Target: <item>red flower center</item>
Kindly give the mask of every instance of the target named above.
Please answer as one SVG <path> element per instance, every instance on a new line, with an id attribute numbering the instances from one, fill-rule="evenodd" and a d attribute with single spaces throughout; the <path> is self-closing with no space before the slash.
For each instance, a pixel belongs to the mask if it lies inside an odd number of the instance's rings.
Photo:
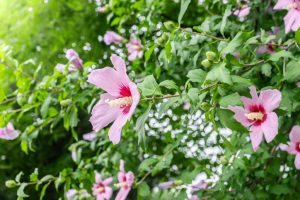
<path id="1" fill-rule="evenodd" d="M 259 126 L 266 120 L 267 116 L 266 112 L 265 111 L 265 110 L 262 105 L 251 105 L 249 108 L 249 113 L 245 114 L 246 118 L 247 116 L 248 121 L 252 123 L 255 126 Z"/>
<path id="2" fill-rule="evenodd" d="M 300 152 L 300 142 L 297 142 L 295 148 L 297 152 Z"/>
<path id="3" fill-rule="evenodd" d="M 105 187 L 103 183 L 98 183 L 97 187 L 97 191 L 100 193 L 105 193 Z"/>
<path id="4" fill-rule="evenodd" d="M 129 112 L 131 106 L 132 100 L 131 96 L 132 98 L 131 92 L 129 87 L 127 86 L 122 85 L 120 89 L 120 96 L 119 98 L 129 97 L 131 98 L 131 102 L 130 104 L 126 104 L 120 105 L 120 107 L 125 115 L 126 114 Z"/>

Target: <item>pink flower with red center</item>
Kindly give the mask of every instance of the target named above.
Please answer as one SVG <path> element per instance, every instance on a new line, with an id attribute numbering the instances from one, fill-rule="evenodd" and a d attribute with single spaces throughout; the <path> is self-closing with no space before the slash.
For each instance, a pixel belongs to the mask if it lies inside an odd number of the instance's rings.
<path id="1" fill-rule="evenodd" d="M 292 155 L 294 155 L 296 156 L 295 161 L 295 167 L 298 169 L 300 169 L 300 126 L 298 125 L 293 127 L 289 135 L 290 142 L 289 140 L 288 145 L 284 144 L 280 144 L 279 147 L 282 150 L 287 152 Z"/>
<path id="2" fill-rule="evenodd" d="M 235 106 L 230 106 L 227 108 L 235 113 L 234 118 L 244 126 L 250 129 L 250 137 L 254 151 L 256 151 L 262 141 L 264 136 L 268 143 L 272 141 L 278 133 L 278 118 L 277 113 L 273 112 L 279 105 L 281 101 L 281 95 L 280 91 L 275 89 L 271 90 L 272 89 L 261 91 L 260 96 L 258 97 L 255 86 L 250 86 L 250 93 L 252 97 L 251 99 L 246 97 L 241 97 L 241 101 L 242 101 L 245 107 Z"/>
<path id="3" fill-rule="evenodd" d="M 249 15 L 251 8 L 250 6 L 246 5 L 245 5 L 240 8 L 234 11 L 234 15 L 239 16 L 237 17 L 243 18 Z"/>
<path id="4" fill-rule="evenodd" d="M 113 192 L 111 188 L 108 186 L 113 182 L 113 178 L 111 177 L 108 178 L 102 181 L 101 175 L 98 173 L 96 173 L 95 178 L 96 183 L 94 184 L 92 189 L 93 193 L 97 200 L 109 200 L 111 197 Z"/>
<path id="5" fill-rule="evenodd" d="M 115 199 L 116 200 L 125 200 L 129 193 L 134 182 L 134 174 L 130 171 L 126 173 L 125 169 L 124 168 L 124 161 L 122 160 L 120 160 L 120 170 L 118 173 L 118 181 L 119 181 L 118 185 L 120 188 L 120 189 Z"/>
<path id="6" fill-rule="evenodd" d="M 287 15 L 284 18 L 285 28 L 285 32 L 287 33 L 292 30 L 295 31 L 297 31 L 300 26 L 300 1 L 298 0 L 278 0 L 277 4 L 274 7 L 275 10 L 287 9 L 288 11 Z"/>
<path id="7" fill-rule="evenodd" d="M 106 45 L 110 45 L 112 43 L 116 44 L 120 44 L 124 39 L 123 37 L 112 31 L 107 31 L 104 36 L 104 41 Z"/>
<path id="8" fill-rule="evenodd" d="M 139 102 L 140 96 L 139 92 L 135 83 L 131 82 L 129 78 L 126 73 L 126 66 L 124 60 L 116 55 L 111 55 L 111 61 L 115 68 L 107 67 L 103 68 L 92 71 L 88 78 L 88 82 L 89 82 L 106 91 L 108 93 L 105 93 L 100 96 L 100 100 L 94 107 L 92 111 L 92 115 L 90 121 L 93 127 L 94 131 L 98 132 L 101 129 L 109 124 L 114 121 L 109 131 L 109 139 L 115 144 L 119 143 L 121 136 L 121 132 L 123 127 L 126 123 L 131 117 L 135 110 Z"/>
<path id="9" fill-rule="evenodd" d="M 66 52 L 66 58 L 69 60 L 70 64 L 69 71 L 82 70 L 83 66 L 83 62 L 80 58 L 77 52 L 72 49 L 68 49 Z"/>
<path id="10" fill-rule="evenodd" d="M 142 58 L 143 56 L 143 45 L 142 45 L 140 40 L 132 36 L 129 43 L 127 44 L 126 45 L 128 52 L 129 56 L 128 54 L 128 60 L 133 61 L 138 58 Z"/>
<path id="11" fill-rule="evenodd" d="M 12 123 L 8 123 L 6 127 L 4 128 L 0 128 L 0 138 L 7 140 L 13 140 L 19 136 L 19 131 L 15 130 Z"/>

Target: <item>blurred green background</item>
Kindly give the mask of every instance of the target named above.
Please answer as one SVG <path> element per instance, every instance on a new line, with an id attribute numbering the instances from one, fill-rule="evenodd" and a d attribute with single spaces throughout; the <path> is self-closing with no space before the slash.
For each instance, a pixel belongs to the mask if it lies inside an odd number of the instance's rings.
<path id="1" fill-rule="evenodd" d="M 33 71 L 41 62 L 42 68 L 40 76 L 47 73 L 52 72 L 56 64 L 60 62 L 66 63 L 64 54 L 64 50 L 70 48 L 74 49 L 79 53 L 83 60 L 91 60 L 100 56 L 103 48 L 98 40 L 98 35 L 103 35 L 107 28 L 105 17 L 101 21 L 101 16 L 95 12 L 96 4 L 91 0 L 88 4 L 86 0 L 65 0 L 61 1 L 55 0 L 0 0 L 0 44 L 3 52 L 4 44 L 9 46 L 11 53 L 10 55 L 21 63 L 25 62 L 26 71 Z M 31 174 L 33 169 L 36 167 L 40 169 L 40 174 L 51 173 L 56 174 L 64 167 L 68 167 L 74 165 L 70 157 L 67 147 L 73 139 L 68 136 L 61 134 L 57 136 L 50 134 L 41 134 L 38 141 L 35 145 L 38 152 L 32 152 L 27 156 L 20 150 L 19 141 L 13 141 L 9 142 L 0 140 L 0 200 L 12 199 L 16 199 L 16 190 L 6 188 L 4 182 L 9 179 L 14 179 L 15 175 L 22 171 L 26 174 Z M 0 74 L 6 78 L 0 78 L 0 84 L 9 84 L 8 81 L 14 77 L 10 75 L 15 72 L 0 65 Z M 52 187 L 48 189 L 46 199 L 57 199 L 57 194 Z M 38 199 L 39 196 L 31 195 L 30 199 Z M 83 50 L 86 45 L 89 50 Z M 42 130 L 46 133 L 49 130 Z M 29 190 L 29 194 L 34 193 Z M 49 151 L 50 148 L 55 151 Z"/>

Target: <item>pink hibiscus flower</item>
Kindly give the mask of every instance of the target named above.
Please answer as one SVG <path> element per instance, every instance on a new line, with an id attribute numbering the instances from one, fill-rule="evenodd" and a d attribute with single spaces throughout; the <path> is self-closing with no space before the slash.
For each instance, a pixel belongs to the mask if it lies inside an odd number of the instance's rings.
<path id="1" fill-rule="evenodd" d="M 288 11 L 287 15 L 284 18 L 285 28 L 285 32 L 287 33 L 292 30 L 295 31 L 297 31 L 300 26 L 300 1 L 298 0 L 278 0 L 277 4 L 274 7 L 275 10 L 287 9 Z"/>
<path id="2" fill-rule="evenodd" d="M 246 5 L 245 5 L 240 8 L 234 11 L 234 15 L 239 16 L 237 17 L 243 18 L 249 15 L 251 8 L 250 6 Z"/>
<path id="3" fill-rule="evenodd" d="M 101 129 L 106 126 L 110 123 L 114 121 L 109 131 L 109 137 L 111 141 L 115 144 L 119 143 L 121 137 L 121 133 L 122 129 L 126 122 L 130 119 L 136 108 L 139 102 L 140 96 L 136 84 L 130 81 L 126 73 L 126 68 L 124 60 L 116 55 L 111 55 L 111 61 L 115 68 L 107 67 L 103 68 L 92 71 L 88 78 L 88 82 L 89 82 L 106 91 L 108 93 L 105 93 L 100 96 L 100 100 L 94 107 L 92 111 L 92 115 L 90 121 L 93 127 L 94 131 L 98 132 Z"/>
<path id="4" fill-rule="evenodd" d="M 254 151 L 256 151 L 263 139 L 263 135 L 268 143 L 271 142 L 278 133 L 278 116 L 273 110 L 277 108 L 281 101 L 281 95 L 280 91 L 276 90 L 272 90 L 268 89 L 261 92 L 259 97 L 258 97 L 255 86 L 250 86 L 250 92 L 252 99 L 245 97 L 241 97 L 241 100 L 244 104 L 244 108 L 239 106 L 229 106 L 228 108 L 235 113 L 234 118 L 244 126 L 250 129 L 250 137 Z"/>
<path id="5" fill-rule="evenodd" d="M 119 183 L 118 184 L 120 188 L 120 189 L 115 199 L 116 200 L 125 200 L 129 193 L 134 182 L 134 174 L 130 171 L 126 173 L 125 169 L 124 168 L 124 161 L 122 160 L 120 160 L 120 171 L 118 173 L 118 179 Z"/>
<path id="6" fill-rule="evenodd" d="M 298 169 L 300 169 L 300 126 L 298 125 L 293 127 L 289 135 L 290 142 L 288 142 L 288 145 L 284 144 L 280 144 L 279 147 L 282 150 L 287 152 L 292 155 L 296 155 L 295 162 L 295 167 Z"/>
<path id="7" fill-rule="evenodd" d="M 5 128 L 0 128 L 0 138 L 7 140 L 13 140 L 19 136 L 19 132 L 18 131 L 14 129 L 13 124 L 9 122 Z"/>
<path id="8" fill-rule="evenodd" d="M 93 194 L 96 198 L 98 200 L 109 200 L 111 198 L 113 191 L 109 186 L 113 181 L 113 178 L 111 177 L 108 178 L 103 181 L 102 180 L 101 175 L 97 172 L 95 176 L 95 180 L 96 182 L 93 186 L 92 191 L 93 189 Z"/>
<path id="9" fill-rule="evenodd" d="M 116 44 L 120 44 L 124 39 L 123 37 L 112 31 L 107 31 L 104 36 L 104 41 L 106 45 L 110 45 L 112 43 Z"/>
<path id="10" fill-rule="evenodd" d="M 188 200 L 200 200 L 198 196 L 194 195 Z"/>
<path id="11" fill-rule="evenodd" d="M 66 52 L 66 57 L 69 61 L 70 62 L 70 66 L 69 70 L 71 71 L 78 70 L 82 70 L 83 66 L 83 62 L 80 58 L 77 52 L 72 49 L 68 49 Z"/>
<path id="12" fill-rule="evenodd" d="M 127 44 L 126 45 L 128 52 L 129 56 L 128 54 L 128 60 L 133 61 L 138 58 L 142 58 L 143 56 L 143 45 L 142 45 L 140 40 L 134 37 L 131 37 L 130 42 Z"/>

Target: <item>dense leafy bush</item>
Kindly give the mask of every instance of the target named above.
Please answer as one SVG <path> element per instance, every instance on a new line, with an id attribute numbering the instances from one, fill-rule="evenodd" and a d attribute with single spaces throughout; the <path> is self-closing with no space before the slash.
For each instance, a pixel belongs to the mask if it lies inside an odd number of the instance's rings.
<path id="1" fill-rule="evenodd" d="M 296 199 L 300 197 L 298 188 L 300 161 L 300 119 L 299 58 L 300 28 L 300 2 L 296 0 L 263 1 L 233 0 L 109 0 L 68 0 L 64 1 L 44 0 L 0 0 L 0 105 L 1 170 L 0 199 L 127 199 L 248 199 Z"/>

